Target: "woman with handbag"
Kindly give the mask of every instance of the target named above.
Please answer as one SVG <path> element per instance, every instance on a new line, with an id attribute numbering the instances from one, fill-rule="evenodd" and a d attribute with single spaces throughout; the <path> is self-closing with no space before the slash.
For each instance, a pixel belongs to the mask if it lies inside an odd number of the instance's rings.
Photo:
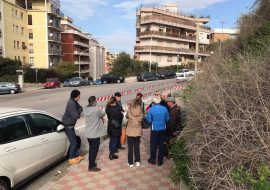
<path id="1" fill-rule="evenodd" d="M 120 109 L 118 109 L 115 97 L 111 97 L 106 106 L 106 112 L 108 119 L 108 133 L 110 140 L 109 144 L 109 148 L 110 152 L 109 157 L 110 160 L 117 159 L 119 158 L 117 157 L 119 156 L 115 155 L 117 148 L 118 141 L 120 137 L 121 133 L 120 119 L 122 114 Z"/>
<path id="2" fill-rule="evenodd" d="M 131 104 L 127 113 L 126 117 L 128 121 L 126 132 L 128 144 L 128 163 L 129 167 L 133 167 L 134 161 L 135 161 L 136 165 L 136 166 L 140 166 L 140 139 L 142 135 L 142 120 L 143 116 L 142 105 L 142 101 L 140 98 L 136 98 Z M 135 155 L 135 160 L 133 158 L 133 155 Z"/>

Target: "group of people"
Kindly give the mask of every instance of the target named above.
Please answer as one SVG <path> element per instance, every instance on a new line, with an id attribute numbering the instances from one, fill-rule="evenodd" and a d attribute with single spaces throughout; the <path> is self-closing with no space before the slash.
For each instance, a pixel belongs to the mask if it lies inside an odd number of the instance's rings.
<path id="1" fill-rule="evenodd" d="M 125 116 L 127 120 L 126 129 L 126 133 L 128 149 L 128 166 L 131 167 L 141 165 L 140 148 L 141 137 L 143 133 L 142 125 L 142 121 L 145 120 L 151 125 L 150 146 L 150 157 L 148 160 L 149 163 L 155 165 L 157 160 L 157 166 L 162 166 L 164 156 L 168 156 L 168 143 L 176 131 L 181 130 L 181 108 L 175 103 L 175 99 L 167 92 L 162 93 L 156 92 L 152 103 L 150 104 L 148 109 L 145 109 L 144 102 L 142 101 L 143 93 L 137 93 L 135 98 L 131 102 L 127 111 L 126 114 L 122 106 L 121 99 L 121 93 L 117 92 L 109 100 L 106 106 L 105 111 L 97 107 L 97 98 L 94 96 L 89 97 L 87 106 L 83 109 L 78 102 L 80 99 L 80 91 L 76 90 L 73 90 L 68 101 L 62 120 L 62 122 L 65 128 L 65 131 L 70 143 L 69 154 L 69 164 L 76 164 L 85 158 L 79 155 L 77 140 L 74 128 L 77 121 L 80 117 L 82 112 L 84 113 L 85 121 L 85 135 L 87 138 L 89 145 L 89 161 L 88 170 L 94 172 L 100 171 L 100 169 L 96 163 L 96 158 L 99 150 L 100 138 L 108 133 L 109 139 L 109 160 L 118 159 L 117 153 L 121 150 L 125 149 L 120 142 L 123 120 Z M 104 115 L 107 115 L 108 121 L 105 123 Z M 158 149 L 158 157 L 156 160 L 157 151 Z"/>

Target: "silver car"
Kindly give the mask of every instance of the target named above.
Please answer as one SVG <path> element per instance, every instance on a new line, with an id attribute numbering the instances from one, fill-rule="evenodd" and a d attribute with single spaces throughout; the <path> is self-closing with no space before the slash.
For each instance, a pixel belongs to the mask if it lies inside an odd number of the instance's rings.
<path id="1" fill-rule="evenodd" d="M 21 88 L 19 84 L 11 82 L 0 82 L 0 93 L 8 93 L 13 94 L 21 92 Z"/>
<path id="2" fill-rule="evenodd" d="M 31 176 L 40 172 L 45 168 L 62 159 L 66 156 L 69 146 L 68 140 L 64 131 L 64 127 L 59 119 L 52 115 L 43 111 L 18 108 L 0 108 L 0 190 L 7 190 L 26 180 Z M 81 128 L 76 128 L 76 134 L 82 134 L 78 131 Z"/>

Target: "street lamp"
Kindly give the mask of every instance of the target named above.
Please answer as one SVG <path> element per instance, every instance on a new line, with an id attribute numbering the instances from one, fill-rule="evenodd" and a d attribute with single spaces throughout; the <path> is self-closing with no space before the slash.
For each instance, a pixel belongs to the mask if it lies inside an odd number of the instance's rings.
<path id="1" fill-rule="evenodd" d="M 152 56 L 152 36 L 151 34 L 151 38 L 150 49 L 150 59 L 149 68 L 149 72 L 151 72 L 151 68 Z"/>
<path id="2" fill-rule="evenodd" d="M 179 62 L 179 64 L 178 64 L 177 62 L 177 72 L 178 72 L 178 67 L 179 65 L 180 64 L 181 66 L 181 62 L 180 62 L 179 61 L 181 60 L 179 59 L 180 57 L 179 53 L 177 56 L 177 61 L 178 62 Z"/>

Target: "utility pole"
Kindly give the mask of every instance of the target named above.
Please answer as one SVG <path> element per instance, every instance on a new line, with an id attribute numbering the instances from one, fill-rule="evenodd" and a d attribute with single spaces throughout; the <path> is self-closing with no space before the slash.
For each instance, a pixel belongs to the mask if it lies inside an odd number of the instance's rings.
<path id="1" fill-rule="evenodd" d="M 152 35 L 151 33 L 151 37 L 150 50 L 150 59 L 149 68 L 149 72 L 151 72 L 151 68 L 152 56 Z"/>
<path id="2" fill-rule="evenodd" d="M 197 74 L 198 64 L 199 48 L 199 17 L 197 17 L 196 26 L 196 39 L 195 54 L 195 69 L 194 73 L 196 77 Z"/>

